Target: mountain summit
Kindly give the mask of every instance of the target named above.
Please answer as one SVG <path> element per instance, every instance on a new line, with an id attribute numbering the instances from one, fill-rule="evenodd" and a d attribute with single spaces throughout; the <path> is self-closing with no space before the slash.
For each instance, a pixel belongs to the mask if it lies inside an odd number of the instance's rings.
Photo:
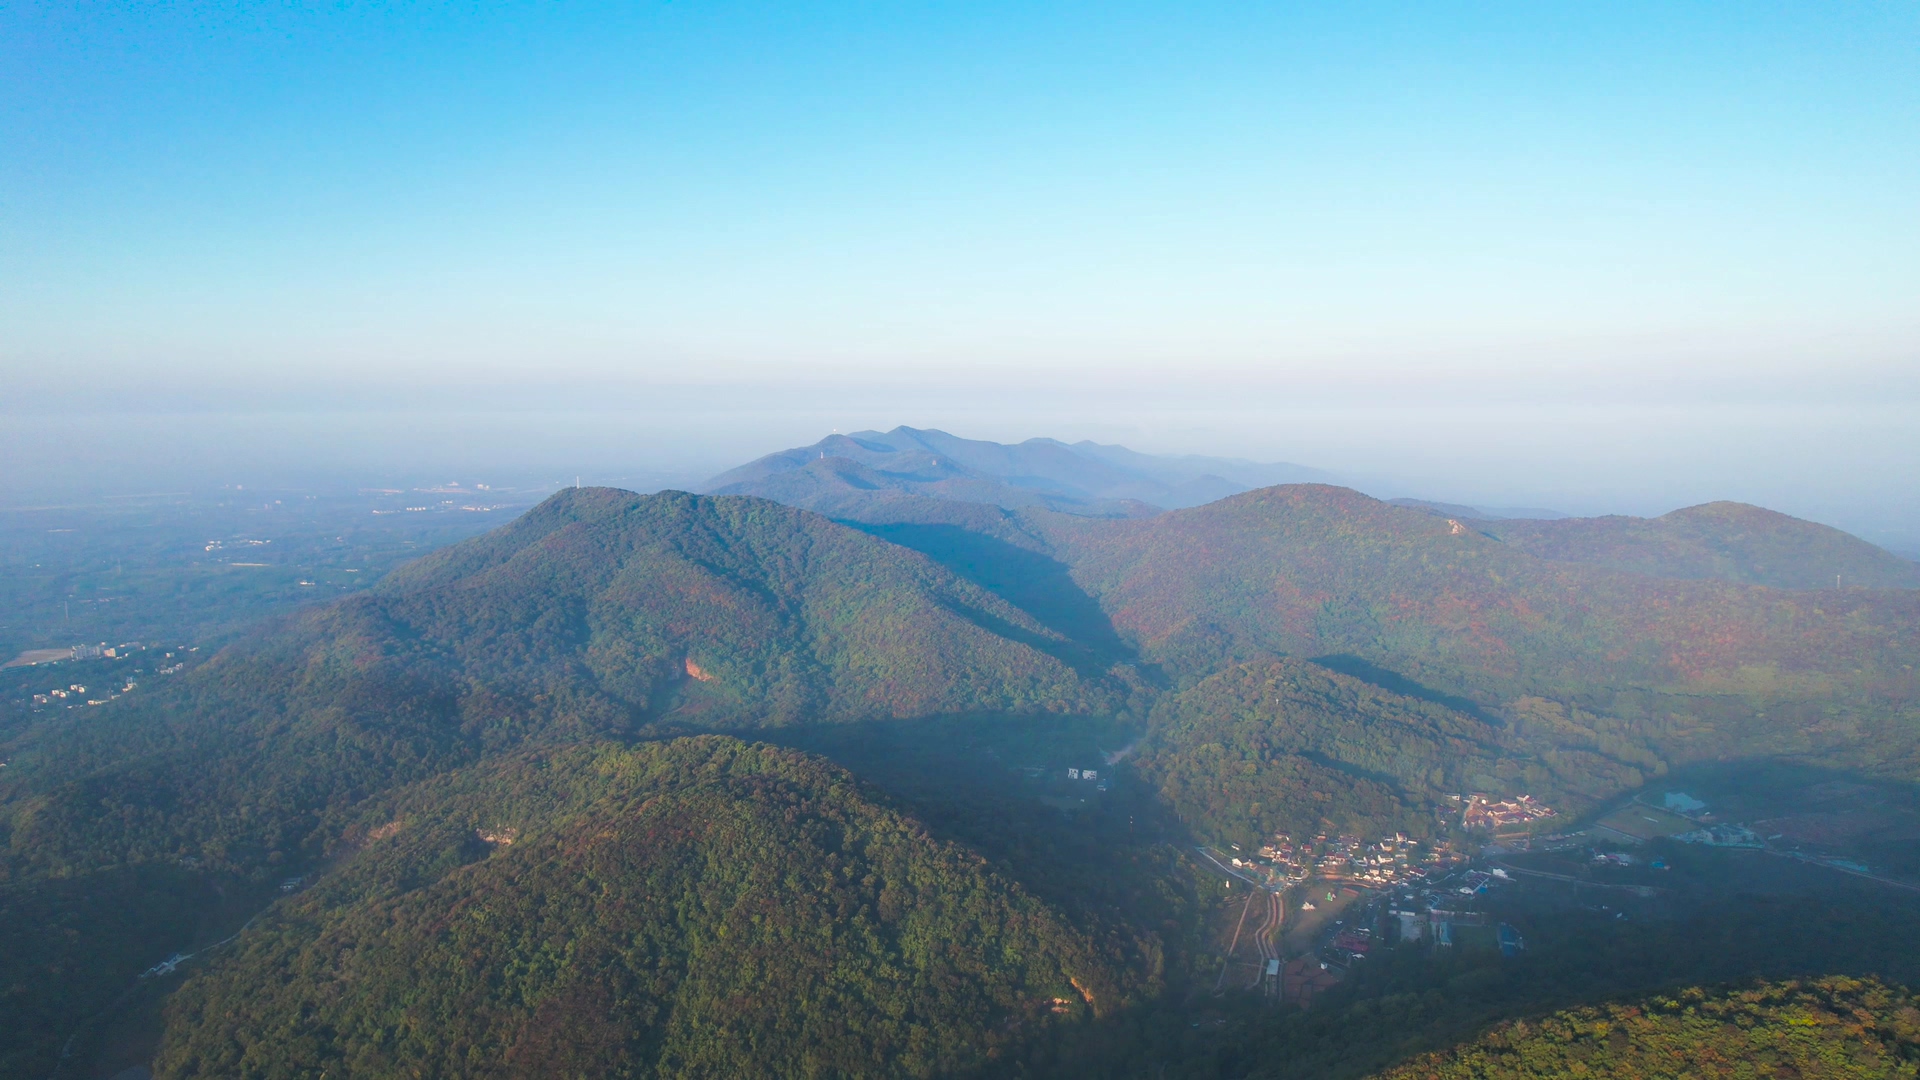
<path id="1" fill-rule="evenodd" d="M 1084 516 L 1131 517 L 1198 505 L 1259 487 L 1325 479 L 1327 474 L 1299 465 L 1192 456 L 1158 456 L 1139 453 L 1120 446 L 1037 438 L 1012 445 L 961 438 L 942 431 L 899 427 L 885 433 L 869 431 L 831 436 L 812 445 L 773 453 L 713 478 L 704 486 L 708 494 L 751 494 L 841 517 L 858 517 L 860 508 L 912 496 L 1021 508 L 1045 508 Z"/>

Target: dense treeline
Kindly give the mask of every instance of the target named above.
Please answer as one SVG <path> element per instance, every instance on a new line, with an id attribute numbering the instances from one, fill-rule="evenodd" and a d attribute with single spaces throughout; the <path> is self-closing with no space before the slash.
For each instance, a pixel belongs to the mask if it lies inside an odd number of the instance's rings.
<path id="1" fill-rule="evenodd" d="M 249 936 L 238 957 L 191 980 L 174 1001 L 157 1072 L 164 1077 L 752 1075 L 927 1076 L 997 1060 L 1052 1025 L 1112 1014 L 1134 993 L 1121 969 L 1037 902 L 963 850 L 931 840 L 917 824 L 866 799 L 852 776 L 805 756 L 714 736 L 627 749 L 592 747 L 499 760 L 395 794 L 346 836 L 358 846 L 324 882 Z"/>
<path id="2" fill-rule="evenodd" d="M 0 1077 L 42 1077 L 53 1068 L 60 1043 L 108 1003 L 102 991 L 118 992 L 132 984 L 140 972 L 189 944 L 208 899 L 206 886 L 198 877 L 172 866 L 113 868 L 71 876 L 0 883 L 0 927 L 8 927 L 7 948 L 0 951 Z"/>
<path id="3" fill-rule="evenodd" d="M 1373 837 L 1398 830 L 1422 838 L 1435 832 L 1435 811 L 1446 793 L 1499 785 L 1493 774 L 1517 771 L 1520 765 L 1498 760 L 1497 732 L 1484 722 L 1441 705 L 1398 695 L 1304 661 L 1280 660 L 1233 667 L 1163 702 L 1154 715 L 1152 739 L 1136 761 L 1138 773 L 1158 790 L 1179 817 L 1206 839 L 1256 846 L 1278 830 L 1305 837 L 1327 830 Z"/>
<path id="4" fill-rule="evenodd" d="M 1278 830 L 1302 837 L 1329 830 L 1371 837 L 1399 831 L 1418 838 L 1435 834 L 1439 816 L 1456 817 L 1459 809 L 1444 796 L 1472 791 L 1533 795 L 1570 810 L 1638 784 L 1659 762 L 1645 744 L 1592 738 L 1557 704 L 1534 698 L 1515 705 L 1510 722 L 1498 724 L 1437 702 L 1399 694 L 1308 661 L 1285 659 L 1236 665 L 1160 702 L 1153 715 L 1152 737 L 1136 763 L 1141 775 L 1156 787 L 1177 815 L 1199 834 L 1214 840 L 1256 845 Z"/>
<path id="5" fill-rule="evenodd" d="M 1883 1078 L 1920 1077 L 1920 1005 L 1907 990 L 1871 980 L 1834 977 L 1716 991 L 1692 988 L 1630 1004 L 1592 1006 L 1503 1025 L 1471 1044 L 1424 1057 L 1383 1073 L 1383 1080 L 1526 1080 L 1580 1075 L 1697 1080 L 1716 1077 Z"/>

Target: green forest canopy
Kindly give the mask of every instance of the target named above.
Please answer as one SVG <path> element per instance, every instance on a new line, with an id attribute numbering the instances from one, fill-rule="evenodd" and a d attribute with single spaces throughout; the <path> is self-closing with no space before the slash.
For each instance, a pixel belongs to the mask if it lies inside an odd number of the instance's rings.
<path id="1" fill-rule="evenodd" d="M 539 788 L 523 764 L 571 745 L 607 746 L 694 730 L 973 717 L 1152 715 L 1138 771 L 1198 835 L 1253 840 L 1277 828 L 1421 831 L 1447 788 L 1518 789 L 1584 806 L 1686 761 L 1772 754 L 1920 778 L 1911 660 L 1917 594 L 1889 589 L 1818 595 L 1716 582 L 1677 582 L 1538 558 L 1454 522 L 1311 484 L 1264 491 L 1145 521 L 1070 520 L 1041 511 L 993 512 L 984 543 L 953 535 L 977 523 L 967 515 L 908 513 L 870 535 L 760 499 L 565 491 L 505 528 L 424 558 L 368 592 L 268 629 L 161 691 L 37 723 L 9 744 L 0 787 L 0 906 L 30 916 L 0 929 L 0 970 L 21 1041 L 47 1043 L 46 1019 L 20 1006 L 28 984 L 63 1017 L 99 1008 L 126 982 L 133 942 L 175 941 L 200 872 L 274 881 L 283 867 L 309 866 L 398 798 L 455 798 L 454 776 L 498 807 L 539 789 L 551 807 L 573 807 L 581 791 Z M 602 917 L 581 884 L 520 863 L 538 844 L 487 847 L 478 822 L 432 851 L 376 843 L 287 910 L 272 938 L 249 937 L 247 956 L 305 971 L 299 994 L 324 985 L 330 959 L 306 952 L 321 931 L 364 942 L 383 918 L 413 918 L 384 951 L 461 976 L 436 943 L 455 881 L 483 885 L 505 912 L 524 882 L 544 890 L 580 933 Z M 802 805 L 851 821 L 868 819 L 777 769 L 662 793 L 645 813 L 679 816 L 691 852 L 740 838 L 757 852 L 791 844 L 825 859 Z M 1047 986 L 1073 965 L 1131 987 L 1159 977 L 1126 968 L 1117 949 L 1072 954 L 1065 924 L 1009 882 L 975 886 L 942 870 L 925 880 L 1019 911 L 1039 935 L 998 961 L 976 958 L 942 1002 L 985 1001 L 1006 1021 L 1026 1025 L 1010 986 Z M 529 1002 L 490 1001 L 448 1017 L 469 1038 L 500 1047 L 534 1029 L 624 1061 L 710 1060 L 668 1039 L 603 1045 L 602 1033 L 545 1027 Z M 618 840 L 633 822 L 606 820 L 610 835 L 570 834 L 607 874 L 634 873 L 649 895 L 724 895 L 739 882 L 703 861 L 647 862 Z M 929 1070 L 971 1052 L 911 1034 L 921 988 L 886 998 L 890 1027 L 817 1038 Z M 223 985 L 210 976 L 193 991 L 261 1032 L 321 1003 Z M 718 1001 L 668 964 L 647 992 L 654 1018 Z M 686 954 L 720 920 L 620 911 Z M 776 883 L 817 915 L 865 896 L 801 877 Z M 53 908 L 95 912 L 63 942 L 26 944 Z M 855 972 L 899 971 L 881 918 L 872 951 L 842 954 Z M 152 889 L 148 905 L 70 897 L 76 882 L 97 882 L 103 898 Z M 1054 1003 L 1069 1013 L 1133 994 L 1077 991 Z M 502 936 L 484 944 L 509 967 L 536 945 Z M 447 1061 L 454 1050 L 431 1039 L 406 1044 L 419 1061 Z M 172 1062 L 227 1062 L 210 1044 Z M 976 1051 L 1003 1045 L 991 1031 L 966 1029 Z M 342 1023 L 386 1022 L 347 1010 Z"/>
<path id="2" fill-rule="evenodd" d="M 1832 977 L 1718 990 L 1687 989 L 1633 1003 L 1592 1006 L 1558 1012 L 1536 1020 L 1511 1020 L 1467 1045 L 1424 1056 L 1380 1074 L 1380 1080 L 1536 1080 L 1580 1076 L 1641 1080 L 1709 1080 L 1713 1078 L 1790 1077 L 1802 1080 L 1892 1080 L 1920 1076 L 1920 1008 L 1907 990 L 1870 979 Z"/>
<path id="3" fill-rule="evenodd" d="M 175 998 L 156 1072 L 162 1077 L 425 1076 L 929 1076 L 987 1063 L 1049 1025 L 1111 1014 L 1134 992 L 1115 963 L 1017 886 L 990 873 L 976 855 L 932 839 L 915 823 L 867 799 L 853 776 L 808 756 L 710 735 L 626 749 L 602 745 L 507 757 L 393 794 L 348 832 L 339 869 L 249 935 L 239 956 L 192 979 Z"/>

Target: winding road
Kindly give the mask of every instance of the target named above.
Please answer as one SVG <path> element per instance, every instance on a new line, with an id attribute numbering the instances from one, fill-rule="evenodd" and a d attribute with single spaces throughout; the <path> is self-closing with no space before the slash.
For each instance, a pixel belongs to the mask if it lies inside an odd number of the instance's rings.
<path id="1" fill-rule="evenodd" d="M 1259 988 L 1264 977 L 1267 960 L 1279 958 L 1278 934 L 1284 923 L 1285 907 L 1280 893 L 1272 891 L 1264 883 L 1223 863 L 1204 847 L 1198 847 L 1197 851 L 1224 874 L 1241 880 L 1253 886 L 1244 905 L 1214 988 L 1217 993 L 1224 984 L 1226 974 L 1237 952 L 1238 944 L 1249 913 L 1257 907 L 1262 908 L 1262 920 L 1254 934 L 1254 941 L 1259 954 L 1253 979 L 1248 985 L 1249 990 Z"/>
<path id="2" fill-rule="evenodd" d="M 1249 989 L 1259 988 L 1264 978 L 1268 960 L 1279 959 L 1278 933 L 1284 923 L 1284 906 L 1279 893 L 1261 890 L 1265 898 L 1265 918 L 1255 933 L 1254 939 L 1259 955 L 1254 978 L 1249 985 Z"/>

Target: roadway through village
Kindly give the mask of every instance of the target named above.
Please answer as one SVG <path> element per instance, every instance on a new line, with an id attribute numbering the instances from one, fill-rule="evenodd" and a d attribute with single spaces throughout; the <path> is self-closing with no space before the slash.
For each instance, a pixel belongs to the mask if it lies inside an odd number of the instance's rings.
<path id="1" fill-rule="evenodd" d="M 1251 934 L 1257 956 L 1253 963 L 1253 975 L 1246 988 L 1258 989 L 1264 979 L 1268 961 L 1280 958 L 1279 934 L 1284 924 L 1285 906 L 1281 895 L 1221 862 L 1202 847 L 1199 852 L 1213 865 L 1230 876 L 1254 885 L 1242 907 L 1214 989 L 1216 993 L 1222 988 L 1229 970 L 1233 965 L 1249 914 L 1258 909 L 1261 921 Z"/>
<path id="2" fill-rule="evenodd" d="M 1254 942 L 1259 954 L 1255 967 L 1255 973 L 1248 989 L 1260 988 L 1270 961 L 1279 959 L 1279 932 L 1284 922 L 1284 905 L 1280 893 L 1262 889 L 1256 895 L 1265 897 L 1263 922 L 1254 934 Z"/>

